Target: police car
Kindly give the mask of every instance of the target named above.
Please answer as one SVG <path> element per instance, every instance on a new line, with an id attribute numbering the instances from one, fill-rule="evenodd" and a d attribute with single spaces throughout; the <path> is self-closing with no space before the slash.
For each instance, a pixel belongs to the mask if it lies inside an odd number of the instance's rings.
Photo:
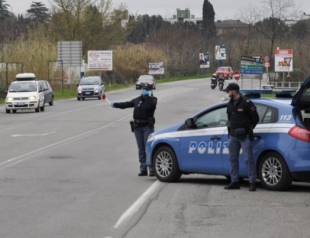
<path id="1" fill-rule="evenodd" d="M 37 112 L 45 110 L 44 103 L 44 91 L 43 87 L 37 79 L 35 74 L 31 73 L 21 73 L 16 75 L 15 81 L 12 82 L 8 90 L 7 95 L 5 100 L 5 104 L 6 114 L 11 112 L 15 113 L 19 110 L 26 110 L 33 109 Z"/>
<path id="2" fill-rule="evenodd" d="M 256 105 L 260 120 L 254 131 L 254 157 L 256 161 L 258 178 L 265 189 L 272 190 L 287 190 L 293 181 L 310 181 L 310 78 L 308 78 L 298 91 L 280 90 L 247 90 L 241 91 L 243 95 L 250 94 L 252 102 Z M 229 159 L 226 106 L 228 101 L 224 101 L 209 107 L 181 123 L 155 132 L 149 136 L 146 147 L 147 153 L 147 166 L 153 166 L 157 179 L 163 182 L 176 182 L 184 174 L 198 173 L 230 176 L 230 164 Z M 242 151 L 240 151 L 240 177 L 247 178 L 247 172 Z M 260 93 L 277 93 L 277 97 L 271 98 L 260 97 Z"/>

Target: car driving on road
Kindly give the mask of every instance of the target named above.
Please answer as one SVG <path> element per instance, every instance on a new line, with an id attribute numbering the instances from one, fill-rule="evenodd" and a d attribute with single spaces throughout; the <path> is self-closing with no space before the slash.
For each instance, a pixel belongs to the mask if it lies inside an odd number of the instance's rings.
<path id="1" fill-rule="evenodd" d="M 52 88 L 48 81 L 44 80 L 39 80 L 40 83 L 42 88 L 43 88 L 44 98 L 44 103 L 47 103 L 51 106 L 55 105 L 54 104 L 54 93 Z"/>
<path id="2" fill-rule="evenodd" d="M 137 81 L 136 82 L 136 89 L 142 89 L 143 85 L 147 84 L 151 86 L 152 89 L 156 89 L 156 81 L 153 75 L 140 75 Z"/>
<path id="3" fill-rule="evenodd" d="M 35 73 L 21 73 L 16 75 L 16 79 L 10 84 L 5 101 L 5 105 L 6 113 L 10 113 L 11 111 L 15 113 L 19 110 L 26 110 L 33 109 L 37 112 L 45 110 L 44 103 L 44 90 L 39 80 L 37 80 Z"/>
<path id="4" fill-rule="evenodd" d="M 233 71 L 231 67 L 229 66 L 222 66 L 218 68 L 215 73 L 216 75 L 216 77 L 220 77 L 221 74 L 223 78 L 226 79 L 232 79 L 233 77 Z"/>
<path id="5" fill-rule="evenodd" d="M 310 78 L 308 78 L 297 92 L 293 90 L 242 90 L 243 95 L 248 94 L 252 101 L 256 105 L 260 120 L 254 131 L 254 138 L 253 147 L 258 177 L 263 187 L 269 190 L 283 190 L 288 189 L 293 181 L 310 181 Z M 157 179 L 163 182 L 176 182 L 184 174 L 198 173 L 205 174 L 223 175 L 229 178 L 230 172 L 229 154 L 228 147 L 227 116 L 226 112 L 227 100 L 206 108 L 192 117 L 179 124 L 157 131 L 150 135 L 147 144 L 147 164 L 153 166 Z M 240 176 L 246 179 L 247 173 L 244 158 L 241 151 L 240 160 Z M 277 98 L 260 98 L 261 93 L 276 93 Z"/>
<path id="6" fill-rule="evenodd" d="M 79 84 L 76 86 L 78 86 L 77 91 L 77 100 L 81 100 L 79 99 L 85 100 L 85 98 L 96 98 L 100 100 L 101 99 L 101 95 L 105 92 L 105 87 L 101 79 L 101 77 L 97 76 L 88 76 L 90 77 L 85 77 L 81 79 Z"/>

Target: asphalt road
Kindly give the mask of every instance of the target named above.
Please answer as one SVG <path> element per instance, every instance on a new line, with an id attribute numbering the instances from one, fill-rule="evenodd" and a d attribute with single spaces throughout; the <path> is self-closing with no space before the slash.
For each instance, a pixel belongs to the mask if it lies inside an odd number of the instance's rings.
<path id="1" fill-rule="evenodd" d="M 245 180 L 240 191 L 227 191 L 222 188 L 229 182 L 223 176 L 184 175 L 178 183 L 167 184 L 158 182 L 155 177 L 138 177 L 139 168 L 137 148 L 134 136 L 130 131 L 129 122 L 132 117 L 132 109 L 123 110 L 110 108 L 107 102 L 94 99 L 82 101 L 72 99 L 55 101 L 54 107 L 46 105 L 45 112 L 19 112 L 15 114 L 6 114 L 3 106 L 0 107 L 0 238 L 113 238 L 124 237 L 128 238 L 209 237 L 215 238 L 236 237 L 240 238 L 279 237 L 310 237 L 310 194 L 310 184 L 296 183 L 288 192 L 272 192 L 264 190 L 259 186 L 256 193 L 248 192 L 248 184 Z M 216 89 L 211 91 L 209 79 L 198 79 L 162 84 L 158 84 L 154 93 L 158 100 L 158 106 L 156 112 L 156 130 L 184 120 L 209 105 L 220 101 L 226 94 Z M 140 91 L 131 88 L 112 92 L 107 94 L 109 101 L 127 101 L 139 95 Z M 255 87 L 260 83 L 256 81 L 244 81 L 242 85 Z"/>

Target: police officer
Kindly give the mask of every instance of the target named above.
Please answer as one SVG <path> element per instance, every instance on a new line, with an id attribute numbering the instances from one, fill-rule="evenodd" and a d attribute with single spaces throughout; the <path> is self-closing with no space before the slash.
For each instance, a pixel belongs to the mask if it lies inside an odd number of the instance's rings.
<path id="1" fill-rule="evenodd" d="M 230 100 L 227 105 L 228 122 L 229 142 L 230 169 L 231 183 L 227 186 L 225 186 L 225 189 L 240 189 L 239 178 L 239 157 L 240 149 L 242 148 L 243 153 L 246 164 L 250 186 L 249 191 L 256 191 L 256 168 L 254 159 L 253 154 L 253 130 L 259 121 L 259 117 L 255 105 L 251 101 L 243 97 L 242 96 L 239 91 L 239 85 L 235 83 L 230 83 L 224 91 L 229 94 Z"/>
<path id="2" fill-rule="evenodd" d="M 136 140 L 138 147 L 138 151 L 140 166 L 140 172 L 137 176 L 146 176 L 148 175 L 146 163 L 146 143 L 149 135 L 154 132 L 154 128 L 155 120 L 154 113 L 156 109 L 157 101 L 156 97 L 152 96 L 152 85 L 144 84 L 142 88 L 142 92 L 141 96 L 135 98 L 130 101 L 124 102 L 111 102 L 110 106 L 114 108 L 126 109 L 127 108 L 134 108 L 133 115 L 133 121 L 131 121 L 131 128 L 135 135 Z M 149 176 L 155 176 L 153 169 L 149 166 Z"/>

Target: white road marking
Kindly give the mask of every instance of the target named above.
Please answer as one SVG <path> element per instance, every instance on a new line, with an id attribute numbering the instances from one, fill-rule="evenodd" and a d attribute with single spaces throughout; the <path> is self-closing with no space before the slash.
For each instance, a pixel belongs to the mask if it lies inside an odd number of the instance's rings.
<path id="1" fill-rule="evenodd" d="M 10 136 L 12 137 L 33 137 L 42 136 L 46 136 L 54 133 L 56 132 L 47 132 L 49 133 L 39 134 L 16 134 Z"/>
<path id="2" fill-rule="evenodd" d="M 157 190 L 161 183 L 158 181 L 156 181 L 142 194 L 128 210 L 119 218 L 117 222 L 114 226 L 114 228 L 117 228 L 128 221 L 140 208 L 149 198 L 153 193 Z"/>
<path id="3" fill-rule="evenodd" d="M 86 137 L 91 136 L 97 133 L 101 130 L 111 126 L 120 122 L 127 119 L 133 115 L 131 114 L 128 115 L 120 119 L 115 122 L 113 122 L 99 128 L 94 129 L 77 135 L 73 136 L 57 142 L 29 152 L 16 157 L 12 158 L 0 163 L 0 170 L 10 166 L 14 165 L 23 161 L 27 160 L 27 156 L 29 156 L 42 151 L 54 148 L 59 146 L 63 146 L 65 143 L 69 143 Z"/>

